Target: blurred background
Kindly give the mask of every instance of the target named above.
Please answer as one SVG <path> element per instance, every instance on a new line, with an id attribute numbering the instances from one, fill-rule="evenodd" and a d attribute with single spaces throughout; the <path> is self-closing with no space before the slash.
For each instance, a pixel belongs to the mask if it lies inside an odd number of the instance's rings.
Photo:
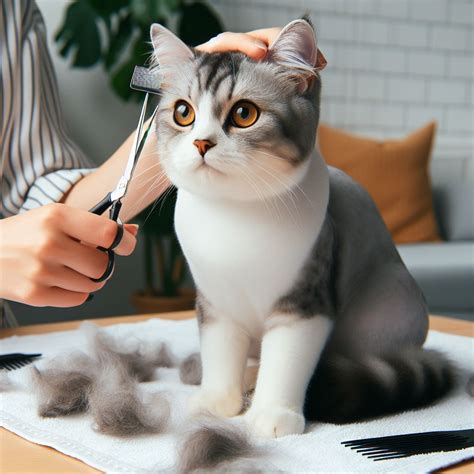
<path id="1" fill-rule="evenodd" d="M 474 151 L 474 122 L 473 4 L 472 0 L 217 0 L 206 3 L 219 23 L 210 23 L 209 32 L 221 26 L 225 30 L 244 31 L 271 26 L 281 26 L 308 12 L 316 27 L 320 47 L 329 63 L 322 73 L 323 90 L 321 112 L 321 121 L 342 131 L 379 140 L 401 139 L 435 119 L 437 127 L 429 171 L 431 178 L 438 237 L 432 242 L 402 242 L 399 246 L 402 257 L 424 291 L 432 313 L 471 319 L 474 314 Z M 63 58 L 53 37 L 64 22 L 66 11 L 71 3 L 54 0 L 37 0 L 47 27 L 49 47 L 57 74 L 64 116 L 72 136 L 94 163 L 99 164 L 109 157 L 136 126 L 140 104 L 133 100 L 125 101 L 110 84 L 110 75 L 101 63 L 85 68 L 73 67 L 71 57 Z M 153 277 L 158 283 L 150 283 L 150 250 L 142 237 L 133 257 L 119 259 L 113 279 L 92 301 L 79 308 L 66 309 L 34 308 L 14 304 L 13 309 L 21 325 L 61 320 L 131 314 L 141 310 L 132 301 L 132 293 L 163 289 L 163 267 Z M 178 286 L 192 287 L 189 275 L 183 274 L 181 260 L 174 258 L 167 274 L 180 276 L 175 279 Z M 179 13 L 166 16 L 169 28 L 179 29 Z M 166 254 L 172 252 L 172 241 L 167 241 L 158 251 Z M 150 219 L 145 225 L 152 235 L 157 219 Z M 156 255 L 151 266 L 164 267 Z M 205 35 L 207 27 L 197 23 L 196 27 Z M 155 0 L 164 3 L 173 4 L 173 0 Z M 149 17 L 150 24 L 158 18 Z"/>

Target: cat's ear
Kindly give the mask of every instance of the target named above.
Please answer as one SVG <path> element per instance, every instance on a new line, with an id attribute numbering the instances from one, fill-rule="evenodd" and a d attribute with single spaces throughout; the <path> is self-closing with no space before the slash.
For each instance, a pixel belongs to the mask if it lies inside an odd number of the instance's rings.
<path id="1" fill-rule="evenodd" d="M 285 67 L 290 75 L 300 80 L 300 87 L 304 90 L 308 87 L 312 80 L 316 75 L 316 71 L 325 67 L 325 60 L 317 48 L 317 42 L 315 32 L 309 20 L 304 19 L 300 19 L 291 22 L 284 27 L 269 48 L 266 59 Z"/>
<path id="2" fill-rule="evenodd" d="M 150 31 L 151 40 L 154 50 L 152 64 L 154 66 L 158 66 L 162 72 L 168 68 L 194 58 L 194 53 L 184 42 L 171 32 L 171 31 L 159 24 L 152 24 Z"/>

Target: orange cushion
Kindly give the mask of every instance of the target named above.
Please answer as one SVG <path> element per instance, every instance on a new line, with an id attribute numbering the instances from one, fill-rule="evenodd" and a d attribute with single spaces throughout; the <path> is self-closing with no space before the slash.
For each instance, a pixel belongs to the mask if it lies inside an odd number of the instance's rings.
<path id="1" fill-rule="evenodd" d="M 433 201 L 428 166 L 436 129 L 436 122 L 431 122 L 403 139 L 379 141 L 355 135 L 321 124 L 318 129 L 318 142 L 322 155 L 328 164 L 344 171 L 365 188 L 374 200 L 395 242 L 399 243 L 440 241 L 433 208 Z"/>

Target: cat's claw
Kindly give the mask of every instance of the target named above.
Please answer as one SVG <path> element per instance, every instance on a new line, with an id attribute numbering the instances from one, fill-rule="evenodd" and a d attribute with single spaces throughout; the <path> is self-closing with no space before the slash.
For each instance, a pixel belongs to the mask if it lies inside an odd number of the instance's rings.
<path id="1" fill-rule="evenodd" d="M 267 438 L 275 438 L 292 434 L 302 434 L 305 428 L 305 420 L 303 414 L 285 407 L 266 407 L 258 408 L 251 407 L 245 415 L 246 421 L 252 431 L 255 435 Z"/>
<path id="2" fill-rule="evenodd" d="M 188 404 L 190 415 L 196 415 L 209 414 L 221 417 L 230 417 L 238 415 L 242 409 L 243 399 L 240 391 L 226 391 L 220 392 L 200 389 L 200 391 L 190 397 Z"/>

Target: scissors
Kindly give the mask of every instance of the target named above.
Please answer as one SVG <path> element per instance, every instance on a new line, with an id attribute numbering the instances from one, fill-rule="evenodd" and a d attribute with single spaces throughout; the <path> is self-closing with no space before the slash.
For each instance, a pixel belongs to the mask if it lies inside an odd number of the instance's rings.
<path id="1" fill-rule="evenodd" d="M 156 72 L 153 73 L 142 67 L 136 67 L 132 79 L 130 86 L 134 89 L 146 92 L 144 102 L 142 107 L 136 132 L 125 170 L 123 174 L 119 180 L 115 189 L 107 194 L 104 198 L 88 211 L 94 214 L 101 215 L 109 208 L 109 218 L 117 223 L 117 233 L 111 245 L 107 248 L 101 247 L 96 247 L 100 250 L 106 253 L 108 257 L 108 263 L 104 274 L 98 278 L 91 278 L 95 282 L 101 282 L 109 278 L 113 271 L 115 266 L 115 255 L 114 250 L 120 243 L 124 234 L 123 224 L 119 217 L 122 204 L 121 200 L 126 194 L 128 186 L 152 125 L 153 120 L 156 115 L 158 107 L 155 107 L 146 130 L 142 133 L 150 93 L 159 93 L 159 84 L 156 86 Z"/>

